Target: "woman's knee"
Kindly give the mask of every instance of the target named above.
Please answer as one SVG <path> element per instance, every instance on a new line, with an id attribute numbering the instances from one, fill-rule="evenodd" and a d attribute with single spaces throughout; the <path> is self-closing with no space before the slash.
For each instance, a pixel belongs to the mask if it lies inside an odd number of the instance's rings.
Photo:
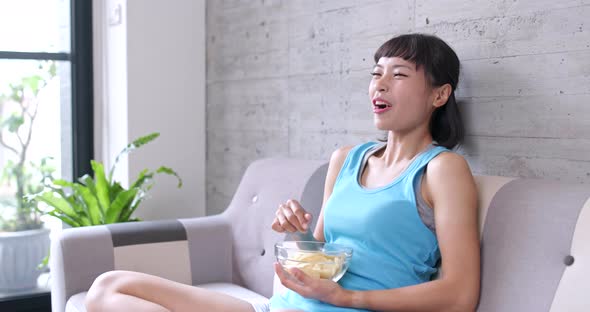
<path id="1" fill-rule="evenodd" d="M 97 311 L 106 298 L 121 289 L 126 280 L 129 280 L 128 272 L 122 271 L 110 271 L 101 274 L 95 279 L 88 292 L 85 299 L 85 304 L 88 311 Z"/>
<path id="2" fill-rule="evenodd" d="M 129 281 L 130 277 L 130 272 L 125 271 L 113 270 L 115 271 L 110 271 L 103 273 L 96 278 L 92 285 L 90 289 L 93 290 L 110 290 L 115 291 L 121 287 L 124 283 Z"/>

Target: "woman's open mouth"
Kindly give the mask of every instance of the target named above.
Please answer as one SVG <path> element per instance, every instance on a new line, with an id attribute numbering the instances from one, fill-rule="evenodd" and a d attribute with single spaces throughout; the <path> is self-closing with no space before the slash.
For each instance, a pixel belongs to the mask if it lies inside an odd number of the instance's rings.
<path id="1" fill-rule="evenodd" d="M 392 104 L 380 98 L 375 98 L 377 99 L 373 99 L 373 112 L 377 114 L 380 114 L 385 112 L 391 109 L 392 105 Z"/>

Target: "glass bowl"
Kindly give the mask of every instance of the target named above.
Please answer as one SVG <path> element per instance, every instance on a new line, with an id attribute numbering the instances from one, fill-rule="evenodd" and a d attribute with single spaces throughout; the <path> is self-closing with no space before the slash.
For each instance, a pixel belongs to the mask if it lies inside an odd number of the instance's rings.
<path id="1" fill-rule="evenodd" d="M 348 269 L 353 249 L 342 245 L 313 241 L 283 241 L 275 244 L 275 254 L 277 261 L 284 269 L 288 271 L 293 268 L 298 268 L 310 276 L 316 278 L 330 279 L 336 283 L 345 273 Z"/>

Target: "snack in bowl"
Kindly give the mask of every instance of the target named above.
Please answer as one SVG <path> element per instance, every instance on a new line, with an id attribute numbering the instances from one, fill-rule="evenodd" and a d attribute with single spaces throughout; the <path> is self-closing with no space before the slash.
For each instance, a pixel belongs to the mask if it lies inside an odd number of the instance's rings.
<path id="1" fill-rule="evenodd" d="M 351 248 L 336 244 L 312 241 L 286 241 L 275 244 L 275 255 L 280 265 L 287 271 L 296 268 L 302 271 L 306 274 L 314 278 L 330 279 L 336 282 L 342 277 L 348 268 L 350 260 L 352 256 L 352 250 Z"/>

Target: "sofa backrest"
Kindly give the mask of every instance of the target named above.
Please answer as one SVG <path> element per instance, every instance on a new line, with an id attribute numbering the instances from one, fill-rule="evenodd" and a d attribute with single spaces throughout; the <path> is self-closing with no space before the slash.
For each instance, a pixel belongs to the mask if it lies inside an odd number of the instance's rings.
<path id="1" fill-rule="evenodd" d="M 478 311 L 590 311 L 590 296 L 586 295 L 590 278 L 590 216 L 590 187 L 584 184 L 568 183 L 545 179 L 524 179 L 490 176 L 475 176 L 478 192 L 479 221 L 482 245 L 482 280 L 480 301 Z M 278 204 L 289 198 L 300 199 L 304 207 L 317 217 L 322 202 L 325 177 L 327 166 L 322 162 L 286 159 L 265 159 L 253 163 L 247 170 L 230 206 L 225 213 L 231 219 L 235 244 L 234 249 L 234 281 L 268 297 L 272 295 L 273 289 L 269 281 L 273 279 L 274 243 L 285 239 L 285 235 L 273 232 L 270 228 Z"/>
<path id="2" fill-rule="evenodd" d="M 563 182 L 545 179 L 513 179 L 496 177 L 478 176 L 477 181 L 480 200 L 480 217 L 482 229 L 482 279 L 480 300 L 478 311 L 590 311 L 590 298 L 587 293 L 590 276 L 590 248 L 587 242 L 590 238 L 590 189 L 588 185 Z"/>
<path id="3" fill-rule="evenodd" d="M 279 205 L 289 199 L 299 199 L 306 208 L 316 215 L 320 208 L 317 203 L 321 206 L 325 174 L 325 165 L 323 161 L 300 160 L 283 158 L 272 158 L 255 161 L 247 168 L 229 206 L 223 214 L 229 221 L 231 225 L 234 244 L 233 249 L 233 282 L 243 286 L 267 297 L 271 296 L 273 292 L 272 282 L 274 274 L 273 263 L 275 262 L 274 249 L 274 244 L 285 239 L 285 234 L 276 233 L 270 228 L 276 212 Z M 305 199 L 300 200 L 305 192 Z"/>

